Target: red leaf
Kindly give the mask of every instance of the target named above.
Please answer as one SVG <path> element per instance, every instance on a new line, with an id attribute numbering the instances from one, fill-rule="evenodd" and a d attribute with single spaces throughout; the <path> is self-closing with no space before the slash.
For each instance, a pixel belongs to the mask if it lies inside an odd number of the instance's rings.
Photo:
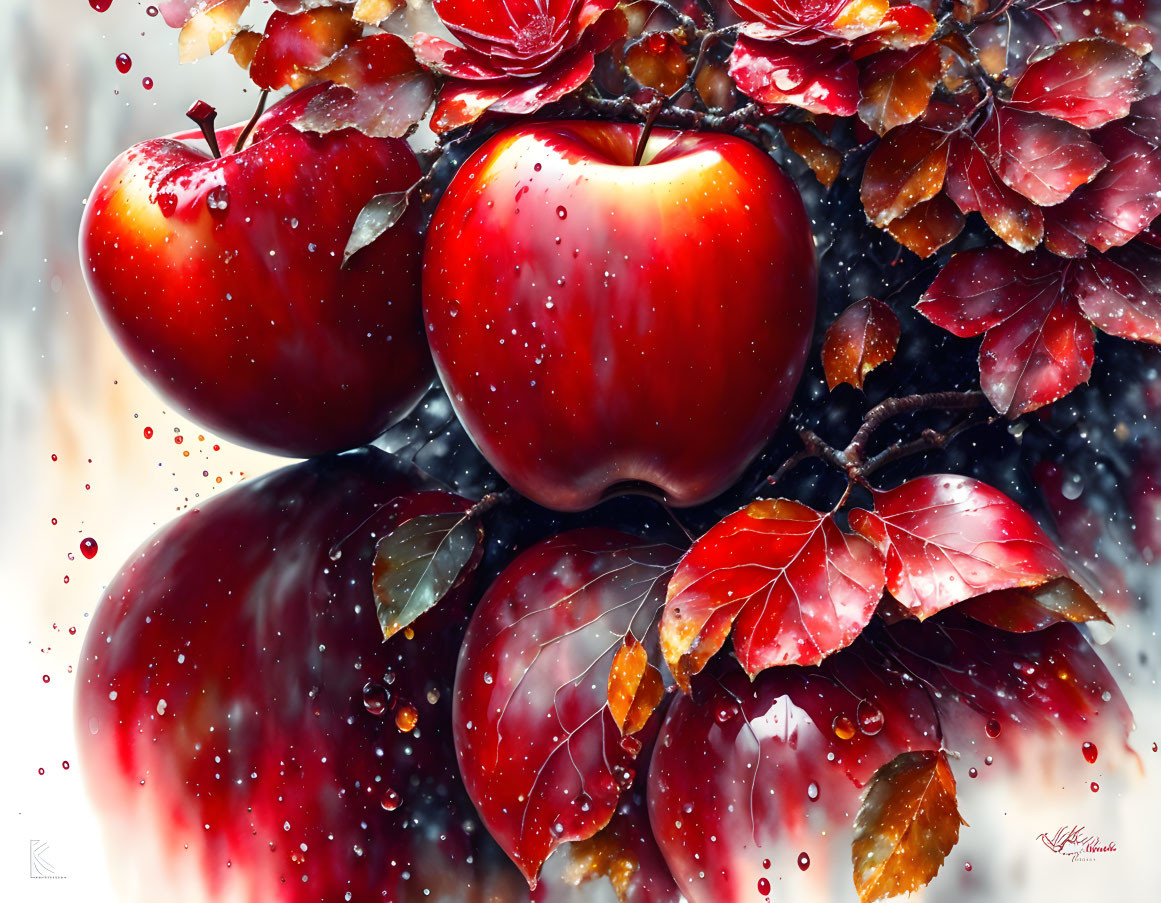
<path id="1" fill-rule="evenodd" d="M 957 237 L 964 227 L 965 219 L 958 207 L 942 192 L 933 198 L 917 205 L 901 217 L 890 222 L 883 228 L 899 243 L 921 257 L 929 257 Z"/>
<path id="2" fill-rule="evenodd" d="M 250 78 L 260 87 L 273 90 L 289 87 L 296 89 L 317 80 L 316 71 L 324 67 L 348 44 L 360 36 L 362 27 L 351 19 L 349 7 L 324 7 L 297 14 L 272 13 L 250 67 Z"/>
<path id="3" fill-rule="evenodd" d="M 768 669 L 752 681 L 730 661 L 695 682 L 695 696 L 677 695 L 665 719 L 649 770 L 649 809 L 657 840 L 683 893 L 693 903 L 751 903 L 759 878 L 779 879 L 782 899 L 808 899 L 817 879 L 814 868 L 804 875 L 790 865 L 803 850 L 819 861 L 833 840 L 848 838 L 860 790 L 878 766 L 903 751 L 930 749 L 937 744 L 933 704 L 938 706 L 947 745 L 980 762 L 985 750 L 994 755 L 997 768 L 1014 759 L 1026 765 L 1030 776 L 1044 773 L 1040 742 L 1062 736 L 1105 744 L 1113 755 L 1127 739 L 1132 716 L 1113 678 L 1074 624 L 1061 624 L 1036 633 L 1007 634 L 962 617 L 953 609 L 925 622 L 910 620 L 889 628 L 874 621 L 854 644 L 816 667 Z M 789 865 L 777 873 L 762 868 L 763 858 Z M 1003 728 L 997 737 L 986 734 L 987 721 L 995 719 Z"/>
<path id="4" fill-rule="evenodd" d="M 1084 131 L 1066 122 L 1004 106 L 997 106 L 976 133 L 976 141 L 991 166 L 1006 184 L 1037 205 L 1046 206 L 1061 203 L 1077 188 L 1089 181 L 1106 165 L 1105 157 Z"/>
<path id="5" fill-rule="evenodd" d="M 1123 248 L 1115 249 L 1104 255 L 1092 255 L 1076 267 L 1073 288 L 1081 310 L 1098 328 L 1111 335 L 1161 344 L 1161 251 L 1142 242 L 1135 242 Z"/>
<path id="6" fill-rule="evenodd" d="M 951 162 L 947 180 L 947 193 L 964 213 L 978 211 L 995 234 L 1012 247 L 1022 251 L 1032 250 L 1041 242 L 1044 232 L 1044 215 L 1039 207 L 1005 185 L 993 171 L 983 153 L 974 141 L 965 136 L 957 139 L 952 145 Z"/>
<path id="7" fill-rule="evenodd" d="M 817 114 L 852 115 L 856 112 L 858 100 L 858 70 L 842 51 L 823 45 L 798 45 L 758 40 L 741 35 L 729 57 L 729 73 L 741 91 L 769 108 L 791 105 Z"/>
<path id="8" fill-rule="evenodd" d="M 870 618 L 883 590 L 882 558 L 865 540 L 842 533 L 832 518 L 791 500 L 759 500 L 722 520 L 699 539 L 684 556 L 669 585 L 660 631 L 662 652 L 679 685 L 688 691 L 690 680 L 722 646 L 733 625 L 735 656 L 751 675 L 778 664 L 814 664 L 851 642 Z"/>
<path id="9" fill-rule="evenodd" d="M 855 887 L 862 903 L 868 903 L 920 889 L 933 879 L 958 839 L 960 825 L 965 823 L 957 808 L 955 782 L 945 752 L 922 750 L 902 753 L 876 771 L 868 784 L 855 822 L 852 855 Z"/>
<path id="10" fill-rule="evenodd" d="M 867 374 L 881 364 L 894 359 L 900 335 L 899 319 L 887 304 L 872 298 L 866 298 L 851 305 L 830 325 L 825 334 L 821 355 L 828 386 L 832 390 L 838 385 L 845 382 L 861 390 Z"/>
<path id="11" fill-rule="evenodd" d="M 1008 589 L 986 594 L 967 600 L 960 605 L 959 612 L 973 619 L 1008 632 L 1023 633 L 1037 631 L 1062 622 L 1084 623 L 1098 620 L 1111 623 L 1103 610 L 1081 586 L 1071 579 L 1061 578 L 1033 588 Z"/>
<path id="12" fill-rule="evenodd" d="M 1115 42 L 1102 37 L 1075 41 L 1058 46 L 1051 53 L 1032 62 L 1016 82 L 1008 106 L 1053 116 L 1085 129 L 1094 129 L 1127 115 L 1133 103 L 1145 96 L 1148 86 L 1145 64 L 1136 53 Z"/>
<path id="13" fill-rule="evenodd" d="M 1012 249 L 991 247 L 955 254 L 922 297 L 916 309 L 932 322 L 962 338 L 985 334 L 980 353 L 981 386 L 998 412 L 1013 417 L 1055 401 L 1089 378 L 1093 357 L 1093 336 L 1091 326 L 1083 317 L 1068 283 L 1069 264 L 1044 252 L 1022 255 Z"/>
<path id="14" fill-rule="evenodd" d="M 947 170 L 950 141 L 962 119 L 952 107 L 934 102 L 924 118 L 889 132 L 872 151 L 865 167 L 861 189 L 861 199 L 868 216 L 875 225 L 882 227 L 905 214 L 916 206 L 935 197 L 942 188 Z"/>
<path id="15" fill-rule="evenodd" d="M 489 831 L 534 886 L 543 861 L 561 843 L 589 838 L 609 822 L 622 791 L 632 782 L 635 747 L 625 745 L 608 709 L 607 686 L 612 661 L 625 636 L 645 637 L 664 600 L 664 583 L 679 553 L 674 548 L 603 529 L 587 529 L 556 536 L 525 551 L 494 582 L 476 608 L 461 651 L 455 686 L 454 737 L 464 782 Z"/>
<path id="16" fill-rule="evenodd" d="M 1126 243 L 1142 232 L 1161 212 L 1161 97 L 1136 106 L 1133 116 L 1107 126 L 1093 136 L 1110 163 L 1092 182 L 1077 189 L 1068 200 L 1047 212 L 1046 246 L 1055 253 L 1075 257 L 1084 255 L 1086 243 L 1102 251 Z"/>
<path id="17" fill-rule="evenodd" d="M 912 480 L 894 489 L 874 494 L 874 511 L 852 510 L 849 516 L 851 527 L 876 545 L 885 558 L 887 590 L 913 614 L 922 619 L 982 593 L 1017 587 L 1032 587 L 1069 574 L 1064 559 L 1036 521 L 1006 495 L 980 481 L 949 475 L 929 475 Z"/>
<path id="18" fill-rule="evenodd" d="M 859 118 L 880 136 L 896 127 L 913 121 L 925 111 L 941 74 L 941 52 L 938 44 L 925 44 L 910 50 L 885 52 L 875 56 L 862 66 L 859 78 L 861 99 L 858 104 Z"/>
<path id="19" fill-rule="evenodd" d="M 397 35 L 383 33 L 366 36 L 348 45 L 326 66 L 316 72 L 317 79 L 334 81 L 333 85 L 312 98 L 299 122 L 301 128 L 323 133 L 345 128 L 355 128 L 373 137 L 402 137 L 423 117 L 434 96 L 434 80 L 430 73 L 419 66 L 409 46 Z"/>

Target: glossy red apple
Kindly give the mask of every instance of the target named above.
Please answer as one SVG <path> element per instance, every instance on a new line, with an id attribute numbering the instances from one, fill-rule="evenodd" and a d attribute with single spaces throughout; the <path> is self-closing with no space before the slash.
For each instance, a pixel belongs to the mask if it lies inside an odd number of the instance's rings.
<path id="1" fill-rule="evenodd" d="M 450 597 L 414 622 L 414 639 L 398 634 L 384 644 L 376 617 L 370 581 L 373 540 L 409 514 L 421 513 L 411 492 L 420 481 L 382 452 L 366 449 L 298 464 L 237 488 L 167 525 L 135 553 L 109 587 L 89 626 L 78 671 L 77 728 L 83 773 L 104 825 L 108 858 L 125 901 L 275 901 L 281 903 L 354 900 L 516 900 L 528 897 L 524 883 L 476 821 L 456 769 L 450 722 L 454 657 L 467 620 L 466 593 Z"/>
<path id="2" fill-rule="evenodd" d="M 548 507 L 577 511 L 627 489 L 658 492 L 674 505 L 691 505 L 712 498 L 730 485 L 768 440 L 792 398 L 808 350 L 816 307 L 816 269 L 810 227 L 796 188 L 770 157 L 744 140 L 724 135 L 654 130 L 638 166 L 633 163 L 641 126 L 563 121 L 516 126 L 492 138 L 459 171 L 441 200 L 428 235 L 423 275 L 424 315 L 436 366 L 461 421 L 486 458 L 519 492 Z"/>
<path id="3" fill-rule="evenodd" d="M 419 293 L 420 241 L 418 210 L 409 211 L 397 225 L 342 266 L 344 250 L 359 211 L 376 194 L 406 190 L 421 174 L 413 153 L 402 139 L 372 138 L 350 129 L 322 135 L 300 131 L 292 125 L 318 87 L 291 95 L 261 116 L 245 148 L 234 153 L 239 127 L 216 133 L 223 157 L 215 159 L 205 143 L 188 134 L 143 142 L 118 157 L 98 180 L 84 212 L 80 238 L 82 266 L 101 317 L 136 368 L 159 391 L 204 426 L 249 446 L 301 457 L 369 442 L 413 407 L 431 381 L 431 365 L 422 335 Z"/>

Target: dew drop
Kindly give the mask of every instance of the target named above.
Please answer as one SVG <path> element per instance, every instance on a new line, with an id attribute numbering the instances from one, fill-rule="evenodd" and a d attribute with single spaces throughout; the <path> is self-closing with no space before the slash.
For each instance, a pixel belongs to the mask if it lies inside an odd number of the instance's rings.
<path id="1" fill-rule="evenodd" d="M 1098 756 L 1098 748 L 1091 742 L 1084 742 L 1082 745 L 1082 754 L 1086 761 L 1091 764 L 1096 763 Z"/>
<path id="2" fill-rule="evenodd" d="M 978 771 L 975 767 L 971 767 L 968 772 L 969 777 L 975 779 L 978 775 Z"/>
<path id="3" fill-rule="evenodd" d="M 67 771 L 70 767 L 70 763 L 66 760 L 65 759 L 62 763 L 62 768 Z"/>
<path id="4" fill-rule="evenodd" d="M 992 756 L 989 755 L 985 757 L 984 762 L 985 765 L 990 766 L 992 765 L 994 760 Z"/>
<path id="5" fill-rule="evenodd" d="M 720 724 L 726 724 L 739 714 L 739 709 L 737 705 L 731 701 L 720 706 L 715 713 L 715 720 Z"/>
<path id="6" fill-rule="evenodd" d="M 46 684 L 50 682 L 50 677 L 47 673 L 42 676 L 42 681 Z"/>
<path id="7" fill-rule="evenodd" d="M 769 869 L 771 866 L 771 860 L 767 858 L 763 860 L 762 865 L 763 869 Z"/>
<path id="8" fill-rule="evenodd" d="M 152 5 L 147 7 L 146 12 L 148 16 L 152 17 L 156 17 L 159 13 L 158 7 Z"/>
<path id="9" fill-rule="evenodd" d="M 842 740 L 849 740 L 854 736 L 856 731 L 855 726 L 851 719 L 843 713 L 835 717 L 832 723 L 832 729 L 836 737 Z"/>
<path id="10" fill-rule="evenodd" d="M 881 709 L 869 700 L 865 699 L 858 704 L 856 714 L 859 728 L 867 737 L 876 735 L 883 729 L 885 717 Z"/>

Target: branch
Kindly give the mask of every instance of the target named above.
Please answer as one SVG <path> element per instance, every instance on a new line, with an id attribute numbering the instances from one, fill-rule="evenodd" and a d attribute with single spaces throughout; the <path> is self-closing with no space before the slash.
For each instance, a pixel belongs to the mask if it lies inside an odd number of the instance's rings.
<path id="1" fill-rule="evenodd" d="M 844 451 L 847 461 L 860 465 L 864 462 L 868 443 L 876 430 L 890 420 L 903 414 L 928 409 L 959 410 L 980 408 L 988 404 L 986 397 L 980 390 L 964 392 L 950 391 L 890 398 L 874 407 L 864 416 L 863 423 Z"/>

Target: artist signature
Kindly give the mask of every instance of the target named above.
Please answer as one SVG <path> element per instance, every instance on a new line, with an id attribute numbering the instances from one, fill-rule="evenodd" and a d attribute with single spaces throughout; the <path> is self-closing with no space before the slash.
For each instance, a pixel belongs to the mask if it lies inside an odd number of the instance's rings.
<path id="1" fill-rule="evenodd" d="M 1095 861 L 1098 855 L 1118 852 L 1115 842 L 1105 842 L 1097 834 L 1087 832 L 1085 826 L 1062 826 L 1052 833 L 1041 833 L 1037 838 L 1053 852 L 1070 858 L 1074 862 Z"/>

